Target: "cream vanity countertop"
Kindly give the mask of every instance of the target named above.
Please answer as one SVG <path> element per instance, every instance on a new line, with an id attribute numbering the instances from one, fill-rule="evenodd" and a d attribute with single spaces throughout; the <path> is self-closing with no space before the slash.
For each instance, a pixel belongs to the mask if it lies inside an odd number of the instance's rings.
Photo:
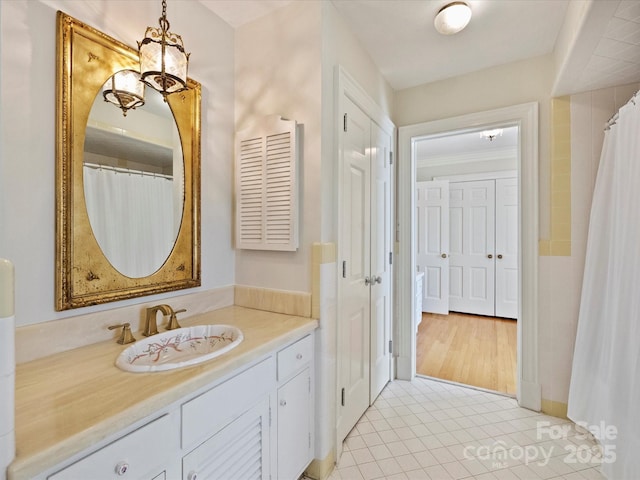
<path id="1" fill-rule="evenodd" d="M 18 365 L 16 371 L 16 457 L 8 470 L 10 480 L 28 479 L 177 401 L 270 352 L 313 331 L 318 325 L 317 320 L 233 306 L 179 320 L 183 326 L 206 324 L 227 324 L 239 327 L 245 336 L 243 342 L 231 351 L 219 357 L 195 366 L 162 372 L 146 373 L 131 373 L 122 371 L 115 366 L 116 357 L 126 346 L 118 345 L 115 340 L 87 346 Z"/>

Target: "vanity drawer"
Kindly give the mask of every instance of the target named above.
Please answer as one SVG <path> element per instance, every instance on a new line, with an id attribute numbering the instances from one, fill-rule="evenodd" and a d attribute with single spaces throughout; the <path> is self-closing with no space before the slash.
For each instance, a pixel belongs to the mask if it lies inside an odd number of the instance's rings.
<path id="1" fill-rule="evenodd" d="M 163 478 L 164 463 L 173 458 L 179 450 L 179 417 L 173 413 L 163 416 L 145 425 L 82 459 L 53 475 L 49 476 L 49 480 L 69 480 L 88 479 L 95 480 L 119 478 L 126 479 L 155 478 Z"/>
<path id="2" fill-rule="evenodd" d="M 273 356 L 265 360 L 182 405 L 182 449 L 189 449 L 210 437 L 233 420 L 253 406 L 259 400 L 269 393 L 275 386 L 275 360 Z"/>
<path id="3" fill-rule="evenodd" d="M 313 353 L 313 337 L 309 335 L 278 352 L 277 357 L 278 382 L 285 379 L 302 368 L 311 361 Z"/>

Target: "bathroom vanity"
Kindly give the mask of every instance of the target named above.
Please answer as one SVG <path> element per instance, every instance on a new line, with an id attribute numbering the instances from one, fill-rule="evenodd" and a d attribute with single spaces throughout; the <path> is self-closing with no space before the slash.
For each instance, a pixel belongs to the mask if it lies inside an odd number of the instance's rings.
<path id="1" fill-rule="evenodd" d="M 17 456 L 7 472 L 10 480 L 38 479 L 65 480 L 89 479 L 182 479 L 187 480 L 227 478 L 297 479 L 313 459 L 314 340 L 315 320 L 233 306 L 185 319 L 185 325 L 222 323 L 237 326 L 244 333 L 244 340 L 238 347 L 215 359 L 195 366 L 162 372 L 132 373 L 121 371 L 113 363 L 123 347 L 113 342 L 92 345 L 18 365 L 16 381 L 16 426 Z"/>

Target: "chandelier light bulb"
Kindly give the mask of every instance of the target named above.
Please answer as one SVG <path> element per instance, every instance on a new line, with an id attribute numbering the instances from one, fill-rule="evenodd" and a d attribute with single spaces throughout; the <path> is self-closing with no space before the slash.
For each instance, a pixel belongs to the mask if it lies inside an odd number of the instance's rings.
<path id="1" fill-rule="evenodd" d="M 103 90 L 103 97 L 105 101 L 120 107 L 125 117 L 128 110 L 133 109 L 144 105 L 144 85 L 140 80 L 140 74 L 134 70 L 126 69 L 114 74 L 105 84 Z"/>
<path id="2" fill-rule="evenodd" d="M 448 4 L 441 8 L 434 20 L 434 26 L 439 33 L 445 35 L 451 35 L 459 32 L 465 28 L 471 19 L 472 13 L 471 9 L 467 3 L 461 1 L 457 1 Z"/>

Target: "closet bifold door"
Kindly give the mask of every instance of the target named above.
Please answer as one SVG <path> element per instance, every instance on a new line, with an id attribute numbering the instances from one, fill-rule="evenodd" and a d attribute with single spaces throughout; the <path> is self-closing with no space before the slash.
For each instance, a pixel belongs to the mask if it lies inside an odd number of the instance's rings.
<path id="1" fill-rule="evenodd" d="M 450 277 L 450 300 L 449 307 L 451 311 L 490 316 L 494 316 L 495 282 L 495 260 L 494 256 L 495 244 L 495 180 L 482 180 L 480 181 L 456 182 L 450 183 Z"/>
<path id="2" fill-rule="evenodd" d="M 249 127 L 236 133 L 235 184 L 235 207 L 236 213 L 235 240 L 236 248 L 242 249 L 265 250 L 294 251 L 298 249 L 298 193 L 297 170 L 298 152 L 300 148 L 297 135 L 298 127 L 295 121 L 282 119 L 278 116 L 270 116 L 261 119 Z"/>
<path id="3" fill-rule="evenodd" d="M 518 178 L 505 178 L 496 180 L 496 227 L 495 250 L 496 254 L 495 267 L 495 316 L 499 317 L 516 319 L 518 315 L 519 276 L 518 271 L 518 208 L 519 204 L 518 195 Z"/>

